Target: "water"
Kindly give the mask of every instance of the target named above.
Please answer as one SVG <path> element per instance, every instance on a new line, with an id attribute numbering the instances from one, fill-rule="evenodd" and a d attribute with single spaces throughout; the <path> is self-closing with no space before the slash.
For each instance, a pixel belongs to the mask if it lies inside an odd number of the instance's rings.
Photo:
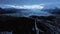
<path id="1" fill-rule="evenodd" d="M 13 16 L 20 17 L 25 16 L 23 17 L 28 17 L 32 15 L 43 16 L 47 16 L 54 15 L 44 11 L 42 11 L 38 9 L 28 9 L 26 10 L 21 10 L 23 11 L 18 10 L 17 13 L 13 13 L 7 14 L 1 14 L 4 15 Z"/>

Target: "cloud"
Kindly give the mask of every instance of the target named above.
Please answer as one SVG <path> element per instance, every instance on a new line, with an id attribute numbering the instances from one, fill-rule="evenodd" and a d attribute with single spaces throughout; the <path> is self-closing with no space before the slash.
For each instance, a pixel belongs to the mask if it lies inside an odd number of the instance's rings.
<path id="1" fill-rule="evenodd" d="M 44 8 L 43 4 L 39 4 L 41 5 L 25 5 L 21 6 L 11 5 L 4 5 L 6 6 L 15 8 L 20 9 L 43 9 Z"/>

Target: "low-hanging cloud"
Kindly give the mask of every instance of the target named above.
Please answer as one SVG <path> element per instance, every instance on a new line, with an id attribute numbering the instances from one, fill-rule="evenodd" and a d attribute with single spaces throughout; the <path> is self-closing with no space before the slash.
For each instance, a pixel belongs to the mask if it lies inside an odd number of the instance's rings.
<path id="1" fill-rule="evenodd" d="M 4 5 L 6 6 L 15 8 L 20 9 L 43 9 L 44 8 L 43 4 L 39 4 L 41 5 L 25 5 L 21 6 L 11 5 Z"/>

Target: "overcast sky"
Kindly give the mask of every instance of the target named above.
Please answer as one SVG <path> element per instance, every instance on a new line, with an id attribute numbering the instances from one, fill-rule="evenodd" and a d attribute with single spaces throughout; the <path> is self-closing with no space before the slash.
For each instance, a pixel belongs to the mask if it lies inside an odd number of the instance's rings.
<path id="1" fill-rule="evenodd" d="M 51 7 L 49 6 L 53 7 L 56 6 L 60 7 L 60 0 L 0 0 L 0 5 L 4 6 L 4 5 L 8 4 L 6 5 L 19 5 L 17 6 L 24 5 L 35 5 L 44 4 L 45 7 Z"/>
<path id="2" fill-rule="evenodd" d="M 19 5 L 23 5 L 28 4 L 26 5 L 35 4 L 47 3 L 59 3 L 60 1 L 60 0 L 0 0 L 0 4 L 12 4 Z"/>

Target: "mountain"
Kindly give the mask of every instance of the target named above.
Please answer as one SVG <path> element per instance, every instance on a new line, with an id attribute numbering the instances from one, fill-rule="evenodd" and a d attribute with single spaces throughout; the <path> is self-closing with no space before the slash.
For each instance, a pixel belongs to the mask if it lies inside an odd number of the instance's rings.
<path id="1" fill-rule="evenodd" d="M 16 13 L 16 9 L 11 8 L 5 9 L 7 8 L 4 9 L 0 7 L 0 14 L 4 14 L 11 13 Z"/>
<path id="2" fill-rule="evenodd" d="M 55 7 L 54 9 L 43 9 L 40 11 L 46 11 L 52 14 L 54 14 L 59 15 L 60 13 L 60 8 Z"/>

